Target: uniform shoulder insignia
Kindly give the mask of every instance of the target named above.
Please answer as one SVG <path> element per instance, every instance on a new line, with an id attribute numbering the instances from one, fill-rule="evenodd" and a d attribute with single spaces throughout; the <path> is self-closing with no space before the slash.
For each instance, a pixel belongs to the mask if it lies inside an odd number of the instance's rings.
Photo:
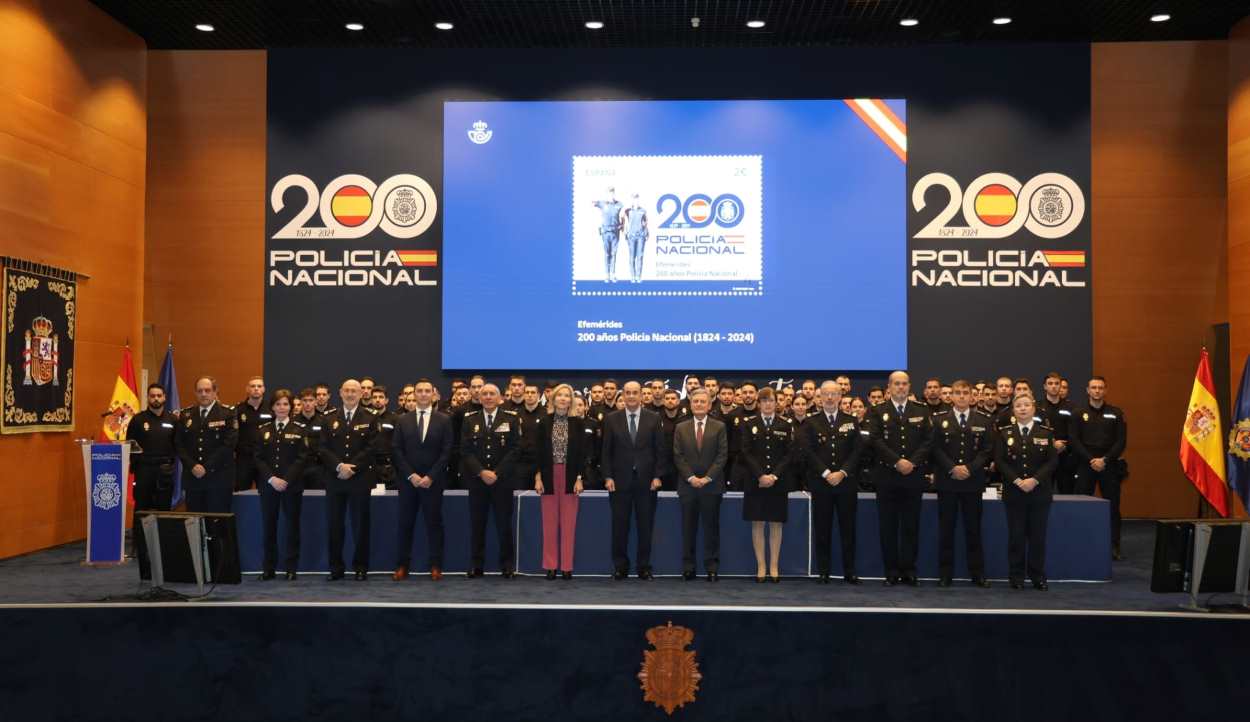
<path id="1" fill-rule="evenodd" d="M 262 429 L 267 427 L 271 427 L 273 426 L 273 422 L 269 421 L 270 422 L 265 422 L 259 425 L 258 429 Z"/>
<path id="2" fill-rule="evenodd" d="M 742 421 L 745 422 L 758 418 L 758 414 L 753 414 L 746 416 L 742 417 Z"/>
<path id="3" fill-rule="evenodd" d="M 934 416 L 938 416 L 950 414 L 953 412 L 947 409 L 943 409 L 932 413 Z"/>
<path id="4" fill-rule="evenodd" d="M 514 410 L 505 409 L 502 413 L 508 414 L 513 416 L 517 416 L 517 412 Z"/>

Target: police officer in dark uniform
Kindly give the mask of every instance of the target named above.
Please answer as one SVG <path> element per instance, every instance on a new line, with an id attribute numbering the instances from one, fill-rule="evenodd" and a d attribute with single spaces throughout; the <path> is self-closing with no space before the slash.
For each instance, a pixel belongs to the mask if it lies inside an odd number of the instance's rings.
<path id="1" fill-rule="evenodd" d="M 1087 386 L 1087 405 L 1076 414 L 1070 436 L 1077 467 L 1076 494 L 1093 495 L 1097 486 L 1103 498 L 1111 503 L 1112 558 L 1118 561 L 1124 558 L 1120 550 L 1121 528 L 1120 500 L 1121 482 L 1125 475 L 1125 464 L 1122 458 L 1127 442 L 1127 428 L 1123 410 L 1105 402 L 1106 382 L 1102 376 L 1093 376 Z"/>
<path id="2" fill-rule="evenodd" d="M 1062 377 L 1056 372 L 1051 372 L 1046 377 L 1044 383 L 1044 395 L 1038 403 L 1038 414 L 1054 432 L 1056 449 L 1059 461 L 1055 476 L 1055 491 L 1060 494 L 1073 494 L 1075 489 L 1076 457 L 1070 446 L 1071 426 L 1075 413 L 1073 405 L 1061 396 Z"/>
<path id="3" fill-rule="evenodd" d="M 550 416 L 544 406 L 539 403 L 541 397 L 538 385 L 526 382 L 523 387 L 521 404 L 513 408 L 507 408 L 506 403 L 500 405 L 501 409 L 515 412 L 521 426 L 521 453 L 518 457 L 513 480 L 517 488 L 527 489 L 533 485 L 534 477 L 538 469 L 538 451 L 535 445 L 538 439 L 539 425 L 550 423 Z"/>
<path id="4" fill-rule="evenodd" d="M 231 511 L 231 496 L 235 479 L 233 460 L 238 437 L 237 419 L 233 409 L 217 402 L 218 386 L 214 377 L 202 376 L 195 381 L 197 405 L 185 408 L 180 412 L 175 437 L 175 449 L 181 462 L 187 510 L 191 512 L 227 513 Z"/>
<path id="5" fill-rule="evenodd" d="M 836 512 L 842 556 L 843 578 L 847 584 L 857 585 L 861 583 L 856 573 L 856 522 L 858 491 L 855 479 L 860 468 L 859 457 L 867 443 L 856 417 L 840 411 L 841 387 L 836 381 L 825 381 L 820 387 L 816 397 L 820 404 L 800 427 L 807 489 L 811 495 L 814 555 L 820 583 L 829 583 L 831 570 L 832 525 Z"/>
<path id="6" fill-rule="evenodd" d="M 151 579 L 150 564 L 139 512 L 143 510 L 167 511 L 171 509 L 176 456 L 175 441 L 177 417 L 165 408 L 166 394 L 163 386 L 154 382 L 147 387 L 147 409 L 135 415 L 129 423 L 125 439 L 137 442 L 142 453 L 132 456 L 135 477 L 133 521 L 132 525 L 135 554 L 138 560 L 141 579 Z"/>
<path id="7" fill-rule="evenodd" d="M 777 393 L 769 386 L 759 391 L 757 399 L 759 414 L 744 419 L 740 431 L 739 459 L 744 469 L 743 519 L 752 523 L 752 542 L 757 564 L 756 582 L 780 582 L 779 558 L 784 525 L 788 518 L 789 492 L 797 488 L 796 477 L 801 476 L 804 459 L 798 451 L 801 446 L 795 439 L 797 424 L 777 413 Z M 769 566 L 765 569 L 765 527 L 768 527 Z"/>
<path id="8" fill-rule="evenodd" d="M 328 474 L 326 501 L 329 524 L 329 582 L 344 579 L 346 566 L 342 555 L 345 538 L 346 514 L 351 513 L 354 546 L 353 567 L 356 581 L 366 581 L 369 563 L 370 543 L 370 495 L 374 480 L 371 467 L 376 455 L 377 417 L 361 403 L 362 387 L 356 379 L 346 379 L 340 389 L 341 407 L 323 418 L 318 452 Z"/>
<path id="9" fill-rule="evenodd" d="M 316 409 L 315 390 L 309 387 L 300 391 L 301 402 L 299 412 L 293 416 L 293 423 L 304 428 L 310 452 L 304 463 L 302 478 L 298 481 L 303 490 L 323 490 L 327 487 L 325 470 L 320 461 L 319 445 L 322 428 L 321 426 L 322 416 Z"/>
<path id="10" fill-rule="evenodd" d="M 758 414 L 757 402 L 758 388 L 752 381 L 743 381 L 739 385 L 737 390 L 741 393 L 743 402 L 741 406 L 734 409 L 724 420 L 727 432 L 730 452 L 725 471 L 727 488 L 740 491 L 743 487 L 745 470 L 737 464 L 737 457 L 739 453 L 741 424 L 747 418 Z"/>
<path id="11" fill-rule="evenodd" d="M 589 415 L 589 406 L 583 397 L 575 396 L 573 403 L 573 414 L 583 419 L 584 429 L 587 439 L 586 454 L 587 458 L 586 469 L 583 476 L 583 488 L 599 490 L 604 488 L 600 462 L 602 447 L 602 427 L 600 423 Z"/>
<path id="12" fill-rule="evenodd" d="M 262 535 L 264 552 L 261 580 L 274 579 L 278 552 L 277 536 L 279 512 L 286 517 L 286 530 L 284 566 L 286 580 L 291 581 L 297 577 L 300 542 L 300 526 L 303 489 L 301 485 L 304 469 L 311 452 L 307 439 L 308 427 L 297 423 L 290 417 L 293 396 L 288 389 L 278 389 L 269 401 L 269 409 L 274 419 L 261 425 L 258 431 L 258 442 L 255 452 L 263 527 Z"/>
<path id="13" fill-rule="evenodd" d="M 478 373 L 471 377 L 468 387 L 470 394 L 469 400 L 458 406 L 450 413 L 453 432 L 453 447 L 449 467 L 448 488 L 458 489 L 467 487 L 469 480 L 461 478 L 460 469 L 460 446 L 462 434 L 462 428 L 465 416 L 482 408 L 479 398 L 480 390 L 485 382 L 483 377 Z"/>
<path id="14" fill-rule="evenodd" d="M 999 429 L 996 440 L 996 463 L 1004 478 L 1003 496 L 1008 525 L 1008 551 L 1010 584 L 1013 589 L 1023 589 L 1026 571 L 1036 590 L 1044 591 L 1048 589 L 1045 573 L 1046 539 L 1048 518 L 1053 494 L 1052 476 L 1057 465 L 1057 453 L 1053 445 L 1054 435 L 1035 414 L 1035 402 L 1030 395 L 1020 394 L 1012 401 L 1013 418 L 1011 423 Z"/>
<path id="15" fill-rule="evenodd" d="M 661 426 L 662 438 L 665 448 L 666 458 L 672 458 L 674 436 L 677 425 L 688 417 L 682 410 L 678 393 L 675 389 L 665 389 L 661 394 L 662 407 L 658 414 Z M 661 474 L 661 491 L 676 491 L 678 486 L 677 472 L 675 468 L 667 468 Z"/>
<path id="16" fill-rule="evenodd" d="M 377 482 L 382 483 L 390 490 L 397 490 L 397 481 L 392 459 L 392 439 L 400 415 L 389 409 L 389 400 L 386 386 L 379 384 L 374 386 L 371 392 L 371 409 L 377 418 L 378 432 L 375 442 L 374 474 Z"/>
<path id="17" fill-rule="evenodd" d="M 931 420 L 927 405 L 909 400 L 910 380 L 904 371 L 896 371 L 889 376 L 888 399 L 868 411 L 869 436 L 877 462 L 874 475 L 876 482 L 882 551 L 885 568 L 885 584 L 891 587 L 900 581 L 911 586 L 918 585 L 915 562 L 917 553 L 922 496 L 929 483 L 924 474 L 931 446 Z"/>
<path id="18" fill-rule="evenodd" d="M 234 407 L 239 427 L 239 435 L 235 451 L 235 491 L 247 490 L 260 483 L 254 459 L 254 454 L 258 439 L 259 426 L 272 420 L 269 405 L 265 403 L 265 383 L 263 377 L 255 376 L 249 379 L 247 387 L 247 396 Z"/>
<path id="19" fill-rule="evenodd" d="M 514 577 L 515 561 L 512 530 L 513 492 L 516 484 L 515 467 L 521 453 L 521 427 L 517 413 L 499 409 L 499 389 L 493 384 L 485 384 L 478 395 L 483 408 L 465 416 L 462 429 L 461 458 L 462 477 L 469 489 L 469 505 L 471 528 L 471 542 L 469 578 L 482 577 L 484 565 L 486 517 L 493 510 L 498 540 L 502 578 L 509 579 Z"/>
<path id="20" fill-rule="evenodd" d="M 973 586 L 990 587 L 985 575 L 982 542 L 982 494 L 988 482 L 986 471 L 994 452 L 992 419 L 972 406 L 973 389 L 966 380 L 960 379 L 951 384 L 952 408 L 933 414 L 932 455 L 939 514 L 939 586 L 948 587 L 952 584 L 954 562 L 955 528 L 958 517 L 963 515 L 968 568 Z"/>

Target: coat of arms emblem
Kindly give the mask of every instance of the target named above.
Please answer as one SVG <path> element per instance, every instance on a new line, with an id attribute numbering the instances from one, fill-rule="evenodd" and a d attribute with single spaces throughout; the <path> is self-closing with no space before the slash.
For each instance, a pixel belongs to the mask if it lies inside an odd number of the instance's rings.
<path id="1" fill-rule="evenodd" d="M 32 320 L 32 328 L 24 332 L 25 343 L 24 358 L 24 376 L 23 385 L 44 385 L 50 383 L 54 386 L 59 386 L 58 367 L 59 363 L 58 352 L 59 338 L 54 329 L 52 321 L 45 317 L 39 316 Z"/>
<path id="2" fill-rule="evenodd" d="M 699 682 L 702 677 L 695 659 L 696 653 L 685 648 L 693 642 L 694 632 L 687 628 L 673 625 L 671 621 L 667 625 L 654 627 L 648 630 L 645 635 L 648 641 L 655 649 L 645 651 L 641 670 L 637 675 L 644 693 L 644 701 L 653 702 L 671 716 L 676 709 L 687 703 L 694 702 Z"/>
<path id="3" fill-rule="evenodd" d="M 1207 406 L 1196 406 L 1191 408 L 1186 421 L 1186 432 L 1194 443 L 1200 442 L 1216 428 L 1218 422 L 1214 411 Z"/>
<path id="4" fill-rule="evenodd" d="M 1250 418 L 1246 418 L 1238 421 L 1230 431 L 1229 440 L 1229 452 L 1233 455 L 1243 460 L 1250 460 Z"/>

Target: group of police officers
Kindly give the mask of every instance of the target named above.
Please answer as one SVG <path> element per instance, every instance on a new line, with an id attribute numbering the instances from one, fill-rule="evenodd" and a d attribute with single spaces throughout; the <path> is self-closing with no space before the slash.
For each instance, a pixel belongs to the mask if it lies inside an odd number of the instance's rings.
<path id="1" fill-rule="evenodd" d="M 399 548 L 410 549 L 415 515 L 421 509 L 430 543 L 432 578 L 441 579 L 443 532 L 440 502 L 444 489 L 469 487 L 472 532 L 470 577 L 481 575 L 486 516 L 495 513 L 503 575 L 511 578 L 511 491 L 531 488 L 538 464 L 531 441 L 550 410 L 552 384 L 540 385 L 514 373 L 502 392 L 480 375 L 454 382 L 445 400 L 428 379 L 402 387 L 393 409 L 387 389 L 366 377 L 342 382 L 336 407 L 328 384 L 267 395 L 263 377 L 249 379 L 244 400 L 233 406 L 219 403 L 217 380 L 206 375 L 195 380 L 196 403 L 181 410 L 166 409 L 166 390 L 156 383 L 147 387 L 147 408 L 130 419 L 127 435 L 141 446 L 135 465 L 135 510 L 169 509 L 178 462 L 188 511 L 228 512 L 233 491 L 258 489 L 264 525 L 264 580 L 276 577 L 278 515 L 288 516 L 283 570 L 290 581 L 297 575 L 302 490 L 323 488 L 328 496 L 330 580 L 346 577 L 343 549 L 348 514 L 355 544 L 351 567 L 357 580 L 365 580 L 369 565 L 369 495 L 376 483 L 401 490 Z M 772 474 L 769 486 L 811 494 L 815 567 L 822 583 L 830 580 L 833 525 L 839 528 L 842 579 L 856 585 L 855 522 L 858 491 L 876 492 L 886 584 L 918 584 L 915 567 L 922 493 L 936 490 L 939 510 L 939 585 L 952 585 L 956 519 L 963 515 L 968 568 L 974 586 L 987 586 L 980 535 L 982 491 L 989 485 L 1001 486 L 1008 517 L 1010 584 L 1022 589 L 1026 573 L 1036 589 L 1047 589 L 1044 569 L 1046 518 L 1053 493 L 1100 494 L 1112 503 L 1112 557 L 1121 560 L 1119 500 L 1127 432 L 1123 411 L 1105 402 L 1106 381 L 1097 375 L 1088 381 L 1084 405 L 1069 403 L 1067 379 L 1048 373 L 1039 395 L 1028 380 L 1002 376 L 993 383 L 926 379 L 921 396 L 913 395 L 909 376 L 901 370 L 863 397 L 852 396 L 848 375 L 818 385 L 813 378 L 768 393 L 768 412 L 786 419 L 786 433 L 767 435 L 770 448 L 755 451 L 786 462 L 783 479 Z M 660 489 L 677 490 L 680 482 L 671 461 L 675 428 L 691 416 L 689 394 L 700 387 L 713 399 L 708 415 L 724 423 L 730 436 L 725 488 L 758 490 L 742 455 L 755 456 L 745 431 L 760 414 L 758 386 L 687 375 L 683 394 L 657 379 L 641 384 L 642 413 L 658 415 L 664 448 L 657 449 Z M 608 379 L 575 396 L 571 414 L 582 418 L 586 434 L 593 435 L 583 472 L 585 489 L 603 488 L 602 441 L 610 413 L 625 414 L 617 381 Z M 142 577 L 150 574 L 141 525 L 133 526 Z M 471 433 L 485 421 L 492 434 Z M 407 577 L 406 559 L 395 579 Z"/>

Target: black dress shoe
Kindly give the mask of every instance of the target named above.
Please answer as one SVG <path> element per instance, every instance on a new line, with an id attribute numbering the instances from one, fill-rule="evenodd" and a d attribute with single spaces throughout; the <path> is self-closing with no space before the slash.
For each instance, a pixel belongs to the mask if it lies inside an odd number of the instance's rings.
<path id="1" fill-rule="evenodd" d="M 904 575 L 901 579 L 901 582 L 906 585 L 914 587 L 918 586 L 919 583 L 917 577 L 913 574 Z"/>
<path id="2" fill-rule="evenodd" d="M 367 581 L 368 578 L 367 571 L 362 569 L 355 571 L 355 577 L 354 577 L 356 581 Z"/>
<path id="3" fill-rule="evenodd" d="M 859 577 L 853 574 L 849 574 L 844 576 L 844 583 L 850 585 L 862 585 L 862 582 Z"/>
<path id="4" fill-rule="evenodd" d="M 689 581 L 694 580 L 696 576 L 695 571 L 691 570 L 689 571 L 685 571 L 682 576 L 684 580 Z"/>
<path id="5" fill-rule="evenodd" d="M 830 584 L 830 576 L 828 572 L 819 574 L 818 583 L 825 584 Z"/>
<path id="6" fill-rule="evenodd" d="M 285 574 L 286 581 L 295 581 L 297 578 L 297 572 L 293 571 L 287 571 Z"/>
<path id="7" fill-rule="evenodd" d="M 953 582 L 951 577 L 945 576 L 941 576 L 938 582 L 938 587 L 948 587 L 952 586 Z"/>
<path id="8" fill-rule="evenodd" d="M 501 571 L 501 578 L 510 580 L 515 578 L 516 574 L 514 570 L 510 569 L 505 569 Z"/>
<path id="9" fill-rule="evenodd" d="M 619 570 L 613 573 L 613 579 L 619 581 L 624 580 L 628 577 L 628 573 L 625 571 L 619 571 Z"/>
<path id="10" fill-rule="evenodd" d="M 571 571 L 563 571 L 562 574 L 562 580 L 570 580 L 574 577 Z"/>
<path id="11" fill-rule="evenodd" d="M 989 588 L 991 585 L 990 581 L 984 577 L 977 576 L 972 578 L 971 582 L 974 586 L 982 588 Z"/>
<path id="12" fill-rule="evenodd" d="M 261 581 L 265 581 L 275 579 L 276 575 L 275 571 L 271 570 L 266 570 L 262 572 L 259 578 Z"/>
<path id="13" fill-rule="evenodd" d="M 708 582 L 715 582 L 719 581 L 719 576 L 717 572 L 707 572 L 706 578 Z"/>
<path id="14" fill-rule="evenodd" d="M 546 570 L 546 580 L 555 580 L 557 572 L 553 569 Z"/>
<path id="15" fill-rule="evenodd" d="M 899 582 L 899 578 L 896 576 L 886 576 L 883 583 L 884 586 L 896 586 Z"/>
<path id="16" fill-rule="evenodd" d="M 466 572 L 466 577 L 470 579 L 483 577 L 484 573 L 483 568 L 473 568 Z"/>
<path id="17" fill-rule="evenodd" d="M 1121 549 L 1119 545 L 1114 545 L 1112 548 L 1112 559 L 1115 561 L 1125 561 L 1125 556 L 1121 553 Z"/>
<path id="18" fill-rule="evenodd" d="M 1022 580 L 1014 579 L 1010 579 L 1010 585 L 1011 589 L 1016 590 L 1020 590 L 1024 589 L 1024 584 Z"/>
<path id="19" fill-rule="evenodd" d="M 638 579 L 646 581 L 650 581 L 654 579 L 654 575 L 650 569 L 643 569 L 645 570 L 640 570 L 637 574 Z"/>
<path id="20" fill-rule="evenodd" d="M 1032 580 L 1032 585 L 1035 590 L 1042 591 L 1047 591 L 1049 588 L 1047 581 L 1043 578 L 1041 578 Z"/>
<path id="21" fill-rule="evenodd" d="M 332 582 L 342 580 L 345 578 L 345 572 L 341 570 L 336 571 L 331 571 L 331 572 L 327 580 Z"/>

